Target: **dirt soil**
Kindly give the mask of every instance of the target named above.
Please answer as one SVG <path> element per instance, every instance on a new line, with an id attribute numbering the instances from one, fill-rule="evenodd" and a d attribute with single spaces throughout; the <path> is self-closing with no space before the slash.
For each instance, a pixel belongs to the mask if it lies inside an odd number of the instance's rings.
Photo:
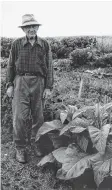
<path id="1" fill-rule="evenodd" d="M 41 168 L 37 167 L 38 162 L 42 158 L 38 158 L 31 149 L 30 145 L 27 146 L 28 161 L 29 162 L 25 164 L 21 164 L 16 161 L 15 156 L 15 151 L 14 147 L 12 134 L 11 113 L 11 100 L 8 100 L 9 108 L 7 105 L 7 101 L 6 103 L 4 99 L 4 102 L 2 102 L 2 122 L 1 133 L 2 131 L 1 140 L 1 174 L 2 186 L 2 190 L 73 190 L 80 190 L 84 189 L 89 190 L 95 190 L 95 188 L 90 188 L 85 185 L 77 187 L 69 182 L 65 181 L 61 181 L 56 178 L 55 176 L 56 170 L 55 166 L 51 165 Z M 6 70 L 2 68 L 2 81 L 5 80 L 5 74 Z M 5 96 L 5 88 L 2 97 L 2 99 L 4 94 Z M 58 75 L 55 79 L 60 79 Z M 92 96 L 92 90 L 91 92 L 91 98 Z M 88 96 L 90 97 L 90 93 Z M 91 101 L 89 98 L 89 102 Z M 80 185 L 81 181 L 79 181 Z"/>

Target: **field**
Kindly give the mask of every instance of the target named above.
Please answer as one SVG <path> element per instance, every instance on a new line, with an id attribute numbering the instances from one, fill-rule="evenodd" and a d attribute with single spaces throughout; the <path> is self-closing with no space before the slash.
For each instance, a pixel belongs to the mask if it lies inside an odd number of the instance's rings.
<path id="1" fill-rule="evenodd" d="M 42 158 L 37 158 L 33 151 L 32 151 L 28 142 L 27 147 L 28 159 L 28 163 L 24 165 L 18 163 L 15 159 L 15 153 L 14 146 L 12 141 L 13 137 L 12 132 L 13 132 L 12 125 L 12 119 L 11 102 L 12 100 L 6 97 L 6 90 L 5 86 L 6 82 L 6 72 L 7 58 L 1 60 L 2 64 L 6 65 L 1 69 L 1 80 L 2 84 L 1 89 L 2 100 L 1 109 L 1 125 L 2 123 L 1 131 L 2 135 L 1 136 L 1 175 L 3 190 L 84 190 L 82 189 L 91 190 L 104 190 L 111 190 L 112 186 L 111 182 L 112 178 L 105 178 L 97 189 L 92 172 L 87 172 L 74 180 L 61 180 L 56 177 L 56 173 L 58 168 L 56 164 L 50 163 L 42 167 L 36 166 Z M 81 109 L 84 106 L 94 106 L 99 100 L 102 106 L 103 104 L 112 102 L 112 76 L 107 74 L 112 74 L 112 66 L 104 67 L 99 70 L 91 66 L 86 65 L 75 68 L 67 62 L 67 65 L 63 64 L 62 59 L 53 59 L 54 71 L 54 85 L 52 95 L 52 97 L 46 101 L 46 105 L 44 111 L 45 121 L 51 121 L 54 119 L 58 118 L 58 110 L 62 109 L 63 105 L 69 105 L 76 106 Z M 47 149 L 47 154 L 52 150 L 54 150 L 52 145 L 54 141 L 46 139 L 47 145 L 50 150 Z M 43 151 L 46 147 L 42 143 Z M 101 39 L 99 37 L 99 43 L 102 43 Z M 112 48 L 109 45 L 109 50 Z M 82 88 L 81 85 L 81 80 L 82 82 Z M 110 53 L 111 51 L 106 52 Z M 105 75 L 102 74 L 105 73 Z"/>

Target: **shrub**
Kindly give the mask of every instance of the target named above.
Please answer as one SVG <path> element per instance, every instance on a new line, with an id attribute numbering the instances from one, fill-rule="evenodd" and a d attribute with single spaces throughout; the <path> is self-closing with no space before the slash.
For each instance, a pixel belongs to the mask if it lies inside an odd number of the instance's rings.
<path id="1" fill-rule="evenodd" d="M 99 42 L 99 38 L 86 36 L 83 37 L 74 37 L 52 38 L 46 38 L 49 42 L 51 46 L 52 54 L 53 59 L 69 59 L 70 57 L 70 61 L 67 61 L 74 67 L 83 65 L 87 64 L 99 67 L 100 66 L 112 65 L 112 53 L 104 54 L 106 52 L 112 52 L 111 49 L 112 46 L 110 42 L 109 47 L 107 51 L 107 46 L 108 44 L 106 42 L 102 44 L 103 43 Z M 9 58 L 9 55 L 12 42 L 16 39 L 10 38 L 1 38 L 1 57 Z M 2 62 L 2 66 L 5 67 L 6 65 L 6 63 Z"/>
<path id="2" fill-rule="evenodd" d="M 11 45 L 14 40 L 13 38 L 7 38 L 3 37 L 2 39 L 1 37 L 1 57 L 5 57 L 8 58 L 9 56 L 10 51 L 11 47 Z"/>
<path id="3" fill-rule="evenodd" d="M 89 46 L 95 47 L 96 45 L 96 37 L 91 37 L 86 36 L 82 37 L 70 37 L 54 38 L 56 37 L 52 38 L 44 38 L 48 40 L 51 46 L 51 48 L 53 55 L 53 59 L 62 58 L 67 58 L 69 57 L 69 53 L 76 49 L 77 48 L 82 48 L 91 47 Z M 11 45 L 14 40 L 13 38 L 1 38 L 1 56 L 4 57 L 8 57 L 9 55 L 10 50 L 11 46 Z"/>
<path id="4" fill-rule="evenodd" d="M 8 59 L 6 58 L 0 58 L 1 68 L 3 68 L 7 67 Z"/>
<path id="5" fill-rule="evenodd" d="M 71 51 L 73 51 L 73 48 L 72 47 L 68 47 L 64 45 L 60 45 L 62 46 L 58 49 L 57 54 L 58 59 L 63 58 L 68 58 Z"/>
<path id="6" fill-rule="evenodd" d="M 60 58 L 68 58 L 70 53 L 77 48 L 81 48 L 92 47 L 90 46 L 95 47 L 96 43 L 96 39 L 95 37 L 91 37 L 85 36 L 83 37 L 67 37 L 58 39 L 60 43 L 60 46 L 59 44 L 57 52 L 57 56 L 58 60 Z M 53 50 L 52 44 L 51 42 L 51 47 Z"/>
<path id="7" fill-rule="evenodd" d="M 1 119 L 2 117 L 1 122 L 2 125 L 0 126 L 6 126 L 6 128 L 12 129 L 12 109 L 10 103 L 11 105 L 11 99 L 7 97 L 6 92 L 6 80 L 7 79 L 1 81 L 1 105 L 2 103 L 1 110 Z"/>
<path id="8" fill-rule="evenodd" d="M 87 36 L 83 36 L 79 37 L 75 36 L 77 37 L 70 37 L 62 38 L 61 41 L 62 45 L 66 45 L 68 47 L 73 47 L 73 49 L 79 48 L 83 48 L 90 47 L 92 44 L 92 47 L 95 47 L 96 45 L 96 37 Z"/>
<path id="9" fill-rule="evenodd" d="M 58 57 L 57 53 L 61 47 L 61 43 L 59 39 L 55 38 L 46 38 L 46 40 L 48 40 L 50 44 L 52 52 L 53 59 L 57 59 Z"/>
<path id="10" fill-rule="evenodd" d="M 108 54 L 103 55 L 99 57 L 98 56 L 94 63 L 95 66 L 97 67 L 102 66 L 100 67 L 112 66 L 112 53 L 108 53 Z"/>
<path id="11" fill-rule="evenodd" d="M 94 53 L 96 52 L 94 51 L 93 51 L 89 48 L 84 48 L 82 49 L 77 49 L 70 53 L 71 66 L 72 65 L 74 67 L 81 66 L 86 64 L 90 61 L 94 61 L 92 60 L 95 59 Z"/>
<path id="12" fill-rule="evenodd" d="M 54 70 L 63 71 L 69 71 L 70 69 L 70 63 L 71 63 L 70 59 L 57 59 L 59 60 L 55 60 L 53 63 L 53 66 Z"/>

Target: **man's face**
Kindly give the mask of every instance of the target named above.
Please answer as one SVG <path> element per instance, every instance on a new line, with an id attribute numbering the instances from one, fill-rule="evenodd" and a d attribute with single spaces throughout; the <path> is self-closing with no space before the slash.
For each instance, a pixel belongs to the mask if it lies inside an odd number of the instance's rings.
<path id="1" fill-rule="evenodd" d="M 25 33 L 26 34 L 28 38 L 34 38 L 36 36 L 39 26 L 37 25 L 28 25 L 30 26 L 26 26 L 22 28 Z"/>

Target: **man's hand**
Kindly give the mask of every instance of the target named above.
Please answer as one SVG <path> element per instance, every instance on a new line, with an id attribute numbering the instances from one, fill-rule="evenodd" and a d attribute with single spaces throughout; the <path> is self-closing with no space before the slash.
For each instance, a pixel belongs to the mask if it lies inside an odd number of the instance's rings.
<path id="1" fill-rule="evenodd" d="M 47 99 L 48 98 L 51 96 L 51 92 L 50 89 L 45 89 L 43 94 L 43 98 Z"/>
<path id="2" fill-rule="evenodd" d="M 9 86 L 6 93 L 8 94 L 6 95 L 10 98 L 13 97 L 14 93 L 14 87 L 13 86 Z"/>

